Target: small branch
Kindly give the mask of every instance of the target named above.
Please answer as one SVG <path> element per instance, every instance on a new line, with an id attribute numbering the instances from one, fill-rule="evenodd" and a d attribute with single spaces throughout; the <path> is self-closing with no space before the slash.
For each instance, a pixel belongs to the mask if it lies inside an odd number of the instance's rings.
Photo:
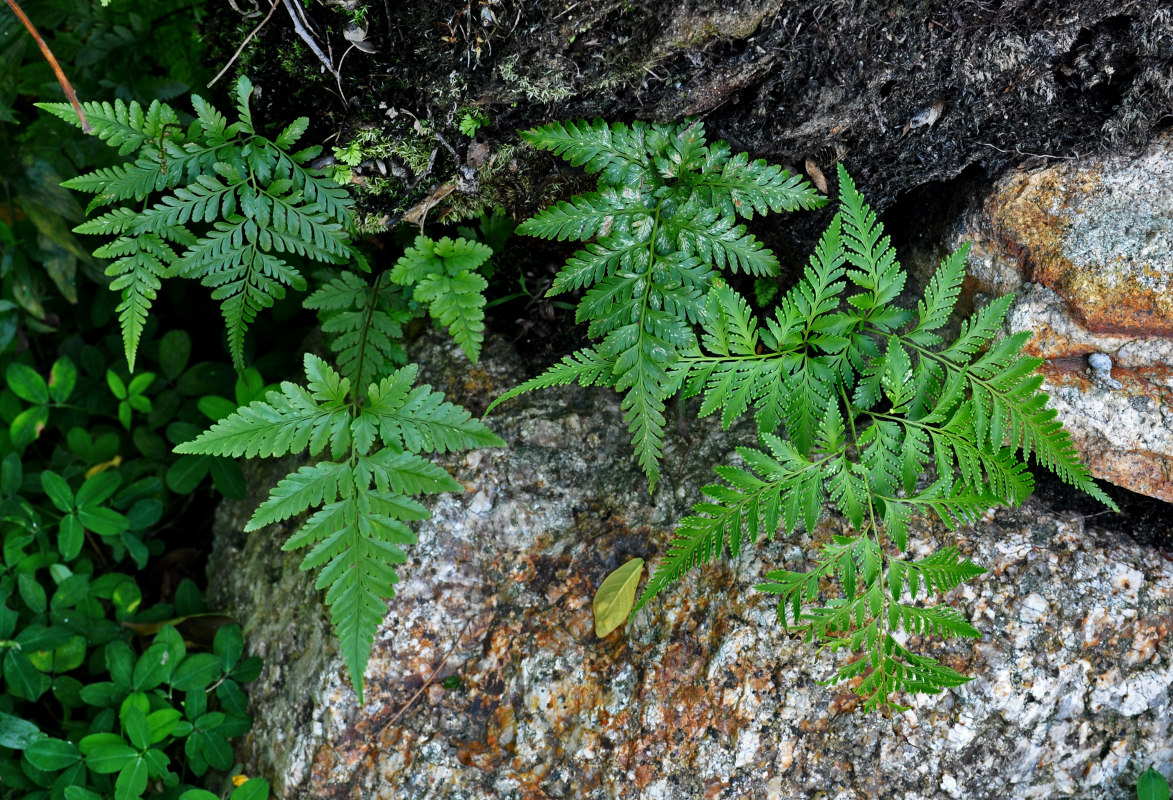
<path id="1" fill-rule="evenodd" d="M 271 7 L 268 13 L 264 18 L 248 35 L 237 49 L 221 71 L 206 85 L 210 88 L 225 74 L 247 45 L 268 21 L 274 12 L 280 0 L 273 0 Z"/>
<path id="2" fill-rule="evenodd" d="M 293 22 L 295 30 L 327 70 L 340 82 L 340 75 L 331 62 L 322 51 L 320 47 L 307 28 L 303 23 L 298 10 L 290 0 L 282 0 Z"/>
<path id="3" fill-rule="evenodd" d="M 71 85 L 53 54 L 36 29 L 15 0 L 5 0 L 9 6 L 27 29 L 38 45 L 43 55 L 53 70 L 67 98 L 72 105 L 79 118 L 83 132 L 88 134 L 93 132 L 93 128 L 90 124 L 77 98 L 76 93 Z"/>

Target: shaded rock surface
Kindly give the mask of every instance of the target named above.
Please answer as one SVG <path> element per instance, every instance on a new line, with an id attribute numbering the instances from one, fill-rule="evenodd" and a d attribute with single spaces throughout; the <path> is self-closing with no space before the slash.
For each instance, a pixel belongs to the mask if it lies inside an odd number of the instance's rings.
<path id="1" fill-rule="evenodd" d="M 270 118 L 285 119 L 308 113 L 320 140 L 343 143 L 357 130 L 374 128 L 393 136 L 409 135 L 415 119 L 432 120 L 457 152 L 425 142 L 426 174 L 390 186 L 368 205 L 391 220 L 439 188 L 448 192 L 431 219 L 455 202 L 462 208 L 498 201 L 521 213 L 566 192 L 550 159 L 527 150 L 505 152 L 518 142 L 514 131 L 557 119 L 667 120 L 701 114 L 712 136 L 796 170 L 833 176 L 835 160 L 844 160 L 877 209 L 886 209 L 901 193 L 929 182 L 950 180 L 971 166 L 992 177 L 1031 154 L 1056 157 L 1143 145 L 1167 119 L 1173 104 L 1173 10 L 1165 0 L 1023 0 L 902 3 L 744 0 L 587 0 L 535 3 L 518 0 L 483 0 L 479 3 L 346 3 L 312 7 L 324 51 L 343 52 L 348 15 L 363 13 L 372 53 L 352 53 L 338 82 L 319 65 L 280 14 L 261 33 L 239 64 L 264 87 Z M 254 24 L 223 9 L 218 39 L 227 57 Z M 492 119 L 473 144 L 456 132 L 457 124 L 470 107 Z M 476 185 L 457 176 L 472 164 L 479 174 Z M 824 222 L 805 223 L 808 243 Z M 479 196 L 461 199 L 465 188 Z"/>
<path id="2" fill-rule="evenodd" d="M 958 239 L 974 244 L 968 264 L 973 290 L 988 296 L 1019 293 L 1007 320 L 1008 331 L 1031 330 L 1028 353 L 1047 359 L 1045 388 L 1095 475 L 1129 489 L 1173 503 L 1173 199 L 1173 137 L 1162 136 L 1136 158 L 1114 156 L 1079 159 L 1039 169 L 1014 171 L 999 181 L 977 212 L 970 214 Z M 1091 368 L 1090 359 L 1102 367 Z"/>
<path id="3" fill-rule="evenodd" d="M 653 499 L 631 457 L 615 394 L 573 388 L 513 401 L 489 419 L 510 447 L 466 454 L 448 463 L 468 491 L 436 499 L 377 639 L 367 675 L 367 703 L 360 708 L 345 679 L 317 593 L 293 556 L 276 549 L 290 531 L 271 528 L 247 537 L 239 533 L 256 497 L 221 508 L 211 599 L 241 619 L 252 651 L 265 657 L 265 673 L 249 690 L 256 726 L 239 750 L 247 774 L 266 775 L 282 798 L 366 798 L 488 800 L 511 798 L 841 798 L 1069 798 L 1119 800 L 1133 797 L 1136 776 L 1151 763 L 1167 774 L 1173 767 L 1173 655 L 1166 636 L 1173 621 L 1173 566 L 1162 554 L 1112 532 L 1089 529 L 1079 517 L 1051 517 L 1035 504 L 997 512 L 953 536 L 928 520 L 918 521 L 912 539 L 919 555 L 952 540 L 989 572 L 950 598 L 986 636 L 975 644 L 922 643 L 929 652 L 976 678 L 950 695 L 914 698 L 916 710 L 888 719 L 854 713 L 854 695 L 814 683 L 831 675 L 832 661 L 778 629 L 772 604 L 751 588 L 771 568 L 803 569 L 814 546 L 844 529 L 840 520 L 826 516 L 812 533 L 749 547 L 740 560 L 698 570 L 623 629 L 600 641 L 593 634 L 590 598 L 605 575 L 633 555 L 654 560 L 665 551 L 673 526 L 712 478 L 712 467 L 753 436 L 746 428 L 722 433 L 710 421 L 694 424 L 690 449 L 674 434 L 668 441 L 663 482 Z M 479 400 L 524 378 L 518 358 L 498 342 L 489 346 L 477 368 L 431 336 L 417 352 L 425 379 L 464 403 Z M 250 480 L 262 493 L 293 465 L 279 462 Z"/>

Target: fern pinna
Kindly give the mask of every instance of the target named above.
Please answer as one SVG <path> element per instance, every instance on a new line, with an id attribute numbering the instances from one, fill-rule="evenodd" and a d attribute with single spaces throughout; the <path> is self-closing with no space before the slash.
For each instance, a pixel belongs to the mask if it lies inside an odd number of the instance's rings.
<path id="1" fill-rule="evenodd" d="M 552 123 L 521 134 L 525 140 L 599 176 L 598 190 L 556 204 L 519 226 L 518 232 L 549 239 L 591 241 L 574 255 L 557 276 L 549 294 L 587 288 L 577 310 L 577 321 L 589 321 L 589 336 L 602 339 L 597 347 L 583 349 L 494 401 L 495 405 L 530 390 L 572 383 L 606 385 L 624 393 L 622 407 L 639 462 L 653 490 L 658 477 L 665 422 L 665 403 L 680 387 L 678 365 L 681 354 L 696 348 L 693 325 L 701 320 L 706 293 L 721 268 L 761 276 L 778 274 L 777 258 L 737 222 L 737 217 L 820 206 L 825 201 L 801 178 L 742 153 L 734 157 L 725 141 L 707 144 L 702 123 L 695 121 L 671 124 L 594 122 Z"/>
<path id="2" fill-rule="evenodd" d="M 906 647 L 904 635 L 981 636 L 956 609 L 924 602 L 983 572 L 950 545 L 920 560 L 905 560 L 911 516 L 933 512 L 953 529 L 999 504 L 1020 504 L 1034 489 L 1023 462 L 1029 457 L 1112 508 L 1116 506 L 1094 483 L 1040 389 L 1039 360 L 1019 354 L 1028 332 L 996 339 L 1013 297 L 1000 297 L 962 324 L 957 339 L 945 344 L 939 332 L 951 314 L 964 277 L 965 247 L 945 259 L 914 311 L 894 304 L 906 277 L 875 216 L 840 165 L 841 208 L 818 245 L 803 276 L 762 326 L 734 290 L 715 280 L 702 309 L 700 345 L 677 353 L 671 380 L 689 395 L 702 395 L 701 415 L 721 411 L 723 426 L 753 409 L 763 449 L 738 447 L 743 465 L 716 468 L 723 482 L 704 487 L 706 500 L 681 522 L 669 550 L 637 604 L 636 611 L 690 569 L 728 552 L 736 558 L 744 542 L 815 526 L 826 501 L 842 513 L 855 532 L 822 545 L 812 572 L 773 571 L 757 589 L 779 596 L 778 619 L 786 627 L 831 650 L 846 648 L 863 654 L 839 669 L 828 683 L 850 682 L 867 709 L 899 705 L 894 696 L 909 692 L 935 693 L 970 679 Z M 841 592 L 818 605 L 828 578 L 838 578 Z"/>
<path id="3" fill-rule="evenodd" d="M 309 125 L 306 118 L 297 119 L 271 141 L 256 131 L 249 106 L 252 84 L 242 76 L 235 86 L 237 120 L 232 123 L 198 95 L 191 96 L 196 118 L 185 130 L 173 108 L 155 100 L 146 110 L 136 102 L 90 102 L 82 104 L 96 134 L 123 156 L 135 156 L 134 161 L 94 171 L 66 182 L 64 186 L 96 194 L 89 209 L 120 204 L 77 227 L 75 232 L 115 237 L 95 251 L 96 257 L 114 259 L 105 272 L 115 279 L 109 288 L 122 294 L 118 310 L 126 353 L 131 371 L 148 312 L 164 280 L 174 277 L 198 278 L 211 289 L 213 298 L 219 301 L 227 328 L 229 349 L 237 369 L 243 369 L 244 336 L 258 312 L 284 296 L 286 288 L 305 290 L 306 282 L 291 256 L 319 262 L 347 262 L 352 256 L 348 233 L 352 201 L 344 189 L 307 166 L 321 151 L 320 146 L 290 151 Z M 42 108 L 71 123 L 81 125 L 68 103 L 41 103 Z M 138 207 L 120 205 L 133 200 Z"/>

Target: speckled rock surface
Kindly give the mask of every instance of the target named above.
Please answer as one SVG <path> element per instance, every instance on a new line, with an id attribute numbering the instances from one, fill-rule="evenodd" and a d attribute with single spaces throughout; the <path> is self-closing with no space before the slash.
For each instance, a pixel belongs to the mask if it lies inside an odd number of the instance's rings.
<path id="1" fill-rule="evenodd" d="M 1134 491 L 1173 502 L 1173 137 L 1163 136 L 1137 157 L 1117 156 L 1070 161 L 1040 170 L 1012 172 L 1000 181 L 979 210 L 967 217 L 959 239 L 973 245 L 968 265 L 973 287 L 980 297 L 1018 292 L 1018 299 L 1007 318 L 1007 330 L 1031 330 L 1035 334 L 1027 347 L 1029 353 L 1047 359 L 1045 390 L 1055 398 L 1055 406 L 1095 475 Z M 1088 357 L 1099 352 L 1112 360 L 1111 372 L 1088 371 Z"/>
<path id="2" fill-rule="evenodd" d="M 751 588 L 769 568 L 801 568 L 814 546 L 843 527 L 826 516 L 811 534 L 751 548 L 740 560 L 700 570 L 621 630 L 600 641 L 593 636 L 590 598 L 605 574 L 634 555 L 655 560 L 714 465 L 747 436 L 695 423 L 690 451 L 675 433 L 668 443 L 663 484 L 652 499 L 629 454 L 615 396 L 601 391 L 572 389 L 516 401 L 490 418 L 510 448 L 465 454 L 449 464 L 468 491 L 436 500 L 375 645 L 367 677 L 367 705 L 360 707 L 345 680 L 317 594 L 293 557 L 278 551 L 287 530 L 239 534 L 251 501 L 224 506 L 212 569 L 212 600 L 241 618 L 251 650 L 266 657 L 265 672 L 250 690 L 257 725 L 238 751 L 247 773 L 267 776 L 281 798 L 516 800 L 859 798 L 1002 800 L 1032 798 L 1131 799 L 1136 776 L 1151 763 L 1168 774 L 1173 767 L 1173 655 L 1166 635 L 1173 622 L 1173 563 L 1118 534 L 1091 530 L 1078 518 L 1049 518 L 1035 505 L 996 513 L 957 536 L 963 551 L 990 570 L 953 599 L 985 636 L 979 643 L 927 649 L 976 679 L 950 695 L 914 698 L 916 710 L 888 719 L 856 713 L 853 695 L 816 684 L 831 673 L 832 662 L 778 630 L 772 604 Z M 416 352 L 431 383 L 469 402 L 524 378 L 508 349 L 494 343 L 476 369 L 434 343 Z M 922 552 L 952 538 L 937 525 L 920 521 L 912 539 Z M 254 485 L 275 482 L 284 470 L 251 474 Z"/>

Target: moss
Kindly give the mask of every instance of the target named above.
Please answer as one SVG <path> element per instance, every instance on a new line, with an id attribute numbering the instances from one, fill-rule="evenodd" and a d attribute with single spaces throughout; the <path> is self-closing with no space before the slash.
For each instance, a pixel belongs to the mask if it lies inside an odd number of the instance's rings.
<path id="1" fill-rule="evenodd" d="M 565 100 L 576 94 L 571 87 L 569 76 L 553 70 L 538 81 L 519 72 L 517 66 L 517 56 L 511 56 L 499 65 L 498 70 L 502 79 L 513 88 L 515 93 L 523 96 L 529 101 L 539 103 L 551 103 Z"/>

